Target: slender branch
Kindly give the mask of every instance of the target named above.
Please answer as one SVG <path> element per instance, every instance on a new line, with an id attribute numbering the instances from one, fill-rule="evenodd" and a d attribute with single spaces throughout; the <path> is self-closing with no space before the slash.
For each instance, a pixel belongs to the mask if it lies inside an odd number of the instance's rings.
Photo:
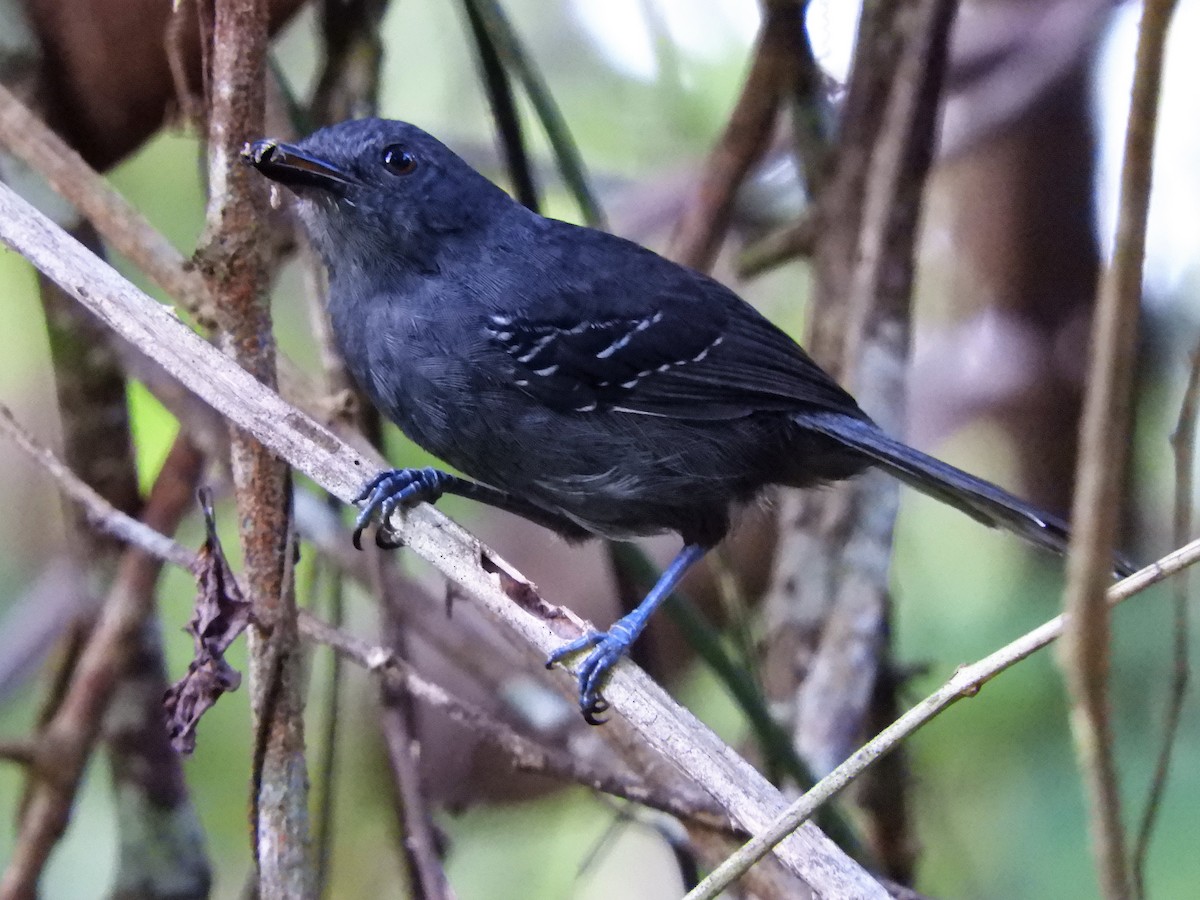
<path id="1" fill-rule="evenodd" d="M 429 706 L 443 711 L 451 718 L 508 753 L 516 769 L 561 778 L 689 820 L 726 833 L 736 833 L 737 829 L 715 804 L 703 804 L 702 798 L 688 798 L 673 792 L 663 793 L 639 781 L 594 766 L 565 750 L 527 738 L 505 723 L 422 677 L 413 667 L 387 648 L 360 640 L 302 610 L 299 619 L 300 634 L 315 642 L 331 648 L 339 655 L 370 671 Z"/>
<path id="2" fill-rule="evenodd" d="M 795 2 L 767 3 L 750 69 L 740 95 L 721 136 L 710 154 L 692 195 L 687 201 L 672 238 L 668 255 L 684 265 L 703 270 L 711 268 L 729 224 L 736 192 L 754 164 L 763 154 L 771 137 L 787 78 L 793 67 L 802 4 Z"/>
<path id="3" fill-rule="evenodd" d="M 115 506 L 132 514 L 141 504 L 127 398 L 127 375 L 122 369 L 111 332 L 45 276 L 39 277 L 39 291 L 45 316 L 62 433 L 63 458 L 67 466 L 84 482 L 93 486 Z M 70 549 L 103 585 L 111 578 L 113 564 L 120 546 L 80 521 L 70 534 Z M 103 259 L 104 253 L 98 234 L 88 222 L 72 227 L 72 235 Z"/>
<path id="4" fill-rule="evenodd" d="M 1143 8 L 1120 189 L 1117 229 L 1112 263 L 1104 273 L 1098 292 L 1080 438 L 1079 475 L 1072 513 L 1074 525 L 1069 552 L 1063 606 L 1071 618 L 1061 660 L 1071 702 L 1071 722 L 1077 758 L 1089 801 L 1093 848 L 1102 895 L 1113 900 L 1129 895 L 1128 866 L 1108 703 L 1108 680 L 1110 661 L 1110 625 L 1105 593 L 1115 540 L 1123 478 L 1127 464 L 1147 216 L 1152 176 L 1152 161 L 1166 34 L 1176 0 L 1148 0 Z"/>
<path id="5" fill-rule="evenodd" d="M 815 247 L 819 232 L 820 221 L 817 207 L 813 206 L 796 221 L 766 235 L 746 248 L 739 257 L 736 264 L 739 277 L 745 280 L 761 274 L 795 258 L 810 256 Z"/>
<path id="6" fill-rule="evenodd" d="M 516 199 L 530 210 L 540 211 L 539 196 L 522 130 L 522 124 L 509 77 L 476 3 L 466 0 L 463 5 L 477 50 L 479 68 L 497 130 Z"/>
<path id="7" fill-rule="evenodd" d="M 321 125 L 377 114 L 381 67 L 384 53 L 381 25 L 389 0 L 324 0 L 320 4 L 321 30 L 325 60 L 311 101 L 312 119 Z"/>
<path id="8" fill-rule="evenodd" d="M 189 311 L 203 319 L 208 318 L 208 289 L 200 275 L 192 269 L 179 251 L 132 205 L 8 89 L 0 84 L 0 145 L 47 179 L 53 189 L 75 206 L 94 226 L 111 246 L 149 276 L 155 284 L 182 303 Z"/>
<path id="9" fill-rule="evenodd" d="M 389 0 L 355 0 L 350 3 L 325 0 L 320 4 L 322 38 L 325 60 L 310 106 L 312 121 L 321 126 L 350 118 L 377 114 L 383 51 L 381 25 Z M 377 437 L 379 418 L 357 389 L 336 346 L 326 308 L 325 272 L 316 253 L 303 235 L 297 234 L 313 336 L 317 343 L 323 376 L 322 388 L 329 401 L 346 398 L 334 419 L 352 427 L 357 423 L 362 433 Z M 343 661 L 336 653 L 331 655 L 322 728 L 317 740 L 318 751 L 314 785 L 318 793 L 313 832 L 317 896 L 327 895 L 336 824 L 335 805 L 341 758 Z M 314 568 L 314 580 L 327 579 L 327 609 L 335 628 L 341 626 L 344 615 L 344 571 L 322 558 Z M 327 506 L 335 511 L 341 505 L 336 497 L 326 496 Z M 411 882 L 411 872 L 402 873 Z M 382 554 L 374 557 L 382 565 Z"/>
<path id="10" fill-rule="evenodd" d="M 1152 839 L 1169 776 L 1190 677 L 1189 631 L 1190 625 L 1191 571 L 1185 571 L 1173 585 L 1172 670 L 1162 736 L 1149 791 L 1135 840 L 1132 862 L 1132 887 L 1135 898 L 1146 897 L 1145 871 Z M 1174 542 L 1178 545 L 1187 541 L 1192 533 L 1193 476 L 1198 422 L 1200 415 L 1200 344 L 1192 352 L 1191 368 L 1181 405 L 1177 424 L 1171 439 L 1175 456 Z"/>
<path id="11" fill-rule="evenodd" d="M 83 509 L 91 526 L 123 543 L 141 547 L 150 555 L 187 568 L 195 555 L 154 529 L 117 509 L 95 490 L 72 472 L 52 451 L 39 443 L 17 423 L 9 409 L 0 404 L 0 432 L 19 447 L 51 476 L 65 495 Z"/>
<path id="12" fill-rule="evenodd" d="M 414 709 L 410 694 L 385 681 L 380 685 L 381 727 L 393 776 L 398 817 L 403 836 L 403 852 L 417 886 L 417 895 L 424 900 L 449 900 L 452 894 L 438 849 L 438 843 L 428 802 L 422 787 L 418 759 L 420 746 L 416 738 Z M 400 599 L 393 591 L 395 582 L 389 578 L 385 568 L 388 563 L 383 554 L 376 554 L 376 565 L 372 567 L 375 593 L 382 605 L 383 630 L 387 641 L 399 658 L 407 653 L 407 630 L 400 611 Z"/>
<path id="13" fill-rule="evenodd" d="M 453 896 L 438 852 L 435 834 L 420 782 L 419 760 L 420 746 L 414 735 L 412 715 L 407 695 L 390 690 L 385 683 L 380 725 L 395 785 L 397 811 L 403 836 L 402 849 L 420 888 L 414 894 L 422 900 L 448 900 Z"/>
<path id="14" fill-rule="evenodd" d="M 709 875 L 695 890 L 688 894 L 686 900 L 709 900 L 731 885 L 746 869 L 764 856 L 776 842 L 807 820 L 821 807 L 910 735 L 958 700 L 975 696 L 988 681 L 1063 635 L 1068 617 L 1061 614 L 973 664 L 960 667 L 946 683 L 908 711 L 847 759 L 798 800 L 767 830 L 758 834 Z M 1151 586 L 1200 562 L 1200 540 L 1195 540 L 1109 588 L 1105 604 L 1114 606 L 1144 591 Z"/>
<path id="15" fill-rule="evenodd" d="M 0 239 L 17 250 L 211 406 L 336 496 L 348 502 L 371 473 L 358 453 L 221 355 L 172 315 L 86 251 L 18 196 L 0 185 Z M 624 662 L 616 667 L 605 695 L 612 706 L 645 741 L 698 781 L 743 829 L 751 832 L 763 827 L 785 807 L 779 793 L 750 766 L 633 665 Z M 586 627 L 573 613 L 547 603 L 502 559 L 432 508 L 424 505 L 395 515 L 390 523 L 411 550 L 429 561 L 493 617 L 506 623 L 511 636 L 540 658 Z M 781 860 L 816 890 L 831 896 L 883 897 L 880 886 L 812 827 L 806 826 L 775 850 Z"/>
<path id="16" fill-rule="evenodd" d="M 464 0 L 478 16 L 481 24 L 487 31 L 499 58 L 521 81 L 550 143 L 565 184 L 574 197 L 587 224 L 599 228 L 605 227 L 605 217 L 592 188 L 581 156 L 563 116 L 542 76 L 523 46 L 498 0 Z"/>
<path id="17" fill-rule="evenodd" d="M 816 288 L 808 349 L 836 378 L 856 392 L 860 403 L 890 432 L 903 432 L 915 248 L 941 101 L 941 85 L 955 0 L 911 0 L 864 5 L 834 169 L 817 203 Z M 873 472 L 828 492 L 785 492 L 780 510 L 781 537 L 766 605 L 769 619 L 767 669 L 774 700 L 788 712 L 793 740 L 808 766 L 820 775 L 830 771 L 854 751 L 862 739 L 897 715 L 889 647 L 891 598 L 889 572 L 899 492 L 894 480 Z M 856 792 L 865 841 L 888 874 L 903 881 L 911 877 L 915 856 L 903 754 L 896 754 Z"/>
<path id="18" fill-rule="evenodd" d="M 35 765 L 37 744 L 33 739 L 2 739 L 0 743 L 0 759 L 26 767 L 31 767 Z"/>

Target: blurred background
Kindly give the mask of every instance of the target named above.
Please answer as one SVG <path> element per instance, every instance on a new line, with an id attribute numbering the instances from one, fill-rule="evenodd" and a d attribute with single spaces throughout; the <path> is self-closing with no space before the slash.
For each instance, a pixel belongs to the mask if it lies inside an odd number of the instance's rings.
<path id="1" fill-rule="evenodd" d="M 1069 509 L 1091 305 L 1112 232 L 1139 4 L 978 0 L 961 6 L 946 80 L 943 131 L 923 210 L 906 415 L 910 442 L 1060 512 Z M 503 6 L 563 113 L 614 232 L 665 249 L 688 195 L 740 91 L 761 13 L 755 0 L 507 0 Z M 1072 751 L 1061 677 L 1050 650 L 1024 662 L 914 736 L 907 761 L 917 890 L 943 897 L 1087 897 L 1095 894 L 1082 791 Z M 444 723 L 421 714 L 423 776 L 444 842 L 448 880 L 460 898 L 667 897 L 683 893 L 675 825 L 579 788 L 522 776 Z M 1147 254 L 1135 436 L 1121 544 L 1136 561 L 1149 561 L 1171 549 L 1172 434 L 1200 322 L 1200 164 L 1192 41 L 1200 39 L 1200 1 L 1182 0 L 1173 23 L 1161 111 Z M 956 665 L 976 660 L 1055 614 L 1063 585 L 1063 566 L 926 499 L 904 491 L 892 568 L 891 652 L 904 708 L 944 681 Z M 24 735 L 36 722 L 69 626 L 87 593 L 70 574 L 71 539 L 54 485 L 7 443 L 0 446 L 0 736 Z M 509 183 L 468 27 L 459 3 L 394 0 L 383 14 L 379 112 L 428 129 L 501 184 Z M 21 13 L 59 77 L 60 128 L 186 256 L 203 229 L 205 194 L 200 138 L 178 116 L 143 142 L 103 147 L 115 119 L 79 113 L 72 83 L 108 58 L 47 37 L 65 15 L 49 0 L 0 4 L 6 15 Z M 360 670 L 342 672 L 329 897 L 404 897 L 392 776 L 378 726 L 378 686 Z M 1170 589 L 1160 585 L 1114 615 L 1113 709 L 1126 820 L 1140 816 L 1158 748 L 1172 666 Z M 811 292 L 809 263 L 798 255 L 747 277 L 747 257 L 764 238 L 803 215 L 808 202 L 784 139 L 757 165 L 741 191 L 714 273 L 802 340 Z M 197 751 L 183 767 L 214 871 L 213 897 L 241 897 L 250 862 L 246 803 L 252 734 L 245 690 L 224 697 L 200 725 Z M 618 613 L 617 592 L 603 548 L 567 546 L 545 532 L 467 503 L 448 500 L 441 507 L 516 564 L 546 595 L 603 625 Z M 59 442 L 57 403 L 37 277 L 17 255 L 0 253 L 5 349 L 0 355 L 0 400 L 44 442 Z M 1147 868 L 1148 893 L 1157 897 L 1194 897 L 1200 880 L 1200 716 L 1193 696 L 1185 706 L 1172 773 Z M 91 764 L 73 820 L 42 881 L 46 898 L 96 897 L 111 892 L 119 833 L 112 825 L 118 800 L 101 758 Z M 704 609 L 764 640 L 756 608 L 771 576 L 774 507 L 749 513 L 726 559 L 748 608 L 729 612 L 710 572 L 688 585 Z M 662 629 L 650 662 L 676 695 L 736 747 L 752 739 L 744 713 L 676 633 Z M 314 4 L 292 4 L 273 41 L 277 111 L 313 92 L 322 68 L 322 19 Z M 856 3 L 812 0 L 805 20 L 814 51 L 826 73 L 831 117 L 849 71 L 857 16 Z M 575 710 L 540 684 L 535 660 L 519 659 L 491 695 L 476 681 L 459 687 L 476 702 L 515 706 L 545 729 L 574 727 Z M 305 371 L 320 371 L 303 264 L 292 260 L 278 276 L 272 303 L 280 348 Z M 127 389 L 140 483 L 148 488 L 174 440 L 178 422 L 135 380 Z M 193 584 L 173 570 L 162 577 L 159 610 L 171 679 L 187 668 Z M 524 95 L 518 102 L 548 214 L 581 219 Z M 22 772 L 0 764 L 0 860 L 13 846 Z M 314 736 L 329 712 L 330 660 L 313 652 L 310 715 Z M 352 586 L 346 596 L 347 628 L 370 637 L 380 632 L 372 597 Z M 320 602 L 326 582 L 306 550 L 298 575 L 300 598 Z M 385 444 L 394 465 L 418 465 L 429 459 L 391 430 Z M 446 593 L 438 578 L 401 552 L 400 566 L 434 598 Z M 192 516 L 179 533 L 184 544 L 198 546 L 203 526 Z M 231 553 L 235 525 L 227 497 L 220 504 Z M 646 545 L 660 564 L 675 548 L 668 539 Z M 455 606 L 454 620 L 479 615 L 469 602 Z M 140 274 L 117 258 L 121 270 L 153 293 Z M 240 645 L 229 656 L 244 671 Z"/>

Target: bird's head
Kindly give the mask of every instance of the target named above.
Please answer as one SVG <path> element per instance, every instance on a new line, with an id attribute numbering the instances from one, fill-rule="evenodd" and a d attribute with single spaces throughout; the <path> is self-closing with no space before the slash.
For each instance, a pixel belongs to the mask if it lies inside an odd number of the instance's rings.
<path id="1" fill-rule="evenodd" d="M 460 252 L 472 243 L 457 238 L 487 225 L 514 205 L 507 195 L 432 136 L 409 123 L 379 119 L 346 121 L 320 130 L 293 145 L 265 139 L 246 145 L 242 159 L 268 178 L 290 189 L 297 196 L 299 211 L 308 232 L 330 268 L 336 272 L 340 265 L 389 265 L 435 271 L 446 252 Z"/>

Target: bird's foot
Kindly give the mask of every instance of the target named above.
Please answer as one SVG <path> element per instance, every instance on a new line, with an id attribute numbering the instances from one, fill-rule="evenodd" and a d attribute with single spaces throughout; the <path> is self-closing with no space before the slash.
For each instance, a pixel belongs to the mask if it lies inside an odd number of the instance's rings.
<path id="1" fill-rule="evenodd" d="M 607 720 L 597 717 L 608 709 L 608 702 L 600 695 L 600 690 L 610 671 L 629 649 L 636 635 L 624 624 L 624 620 L 618 620 L 608 632 L 591 632 L 572 641 L 551 653 L 546 664 L 548 669 L 568 656 L 584 650 L 592 650 L 578 667 L 579 702 L 584 718 L 589 724 L 598 725 Z"/>
<path id="2" fill-rule="evenodd" d="M 445 485 L 453 476 L 432 468 L 417 469 L 416 468 L 387 470 L 371 479 L 354 500 L 356 504 L 364 504 L 356 519 L 353 540 L 354 546 L 361 550 L 361 534 L 374 518 L 378 518 L 380 526 L 375 539 L 377 546 L 384 549 L 394 549 L 400 546 L 400 541 L 389 541 L 385 533 L 385 526 L 393 511 L 401 505 L 411 506 L 421 502 L 434 502 L 442 495 Z"/>

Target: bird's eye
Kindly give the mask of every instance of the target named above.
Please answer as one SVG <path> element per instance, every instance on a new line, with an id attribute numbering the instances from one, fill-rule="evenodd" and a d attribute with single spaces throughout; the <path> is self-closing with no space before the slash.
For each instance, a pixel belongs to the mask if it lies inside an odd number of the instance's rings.
<path id="1" fill-rule="evenodd" d="M 417 157 L 403 145 L 397 144 L 386 147 L 383 153 L 383 163 L 390 172 L 397 175 L 407 175 L 413 172 L 417 167 Z"/>

